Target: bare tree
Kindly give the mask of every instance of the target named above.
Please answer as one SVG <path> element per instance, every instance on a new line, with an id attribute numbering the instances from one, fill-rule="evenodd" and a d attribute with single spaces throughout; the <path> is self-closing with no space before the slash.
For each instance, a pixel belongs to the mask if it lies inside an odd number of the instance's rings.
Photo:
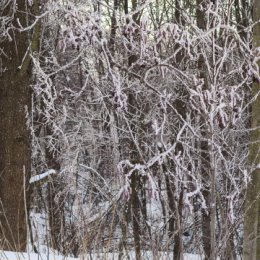
<path id="1" fill-rule="evenodd" d="M 38 26 L 33 30 L 26 29 L 33 16 L 37 13 L 39 2 L 36 0 L 33 6 L 29 6 L 26 1 L 2 1 L 0 4 L 0 58 L 1 62 L 0 75 L 0 111 L 1 115 L 0 130 L 0 211 L 0 245 L 1 249 L 24 251 L 26 247 L 27 237 L 27 207 L 29 200 L 28 186 L 31 170 L 30 132 L 27 123 L 26 114 L 30 109 L 32 91 L 30 85 L 30 79 L 32 75 L 30 56 L 31 52 L 37 50 L 39 33 Z"/>
<path id="2" fill-rule="evenodd" d="M 252 178 L 247 190 L 245 206 L 244 234 L 243 255 L 245 260 L 250 260 L 248 259 L 257 260 L 260 256 L 259 241 L 259 227 L 260 223 L 259 214 L 260 207 L 259 206 L 260 198 L 259 200 L 260 180 L 260 169 L 259 165 L 260 161 L 260 148 L 259 144 L 260 132 L 259 128 L 260 124 L 259 111 L 260 104 L 259 91 L 259 77 L 254 79 L 252 90 L 252 97 L 253 101 L 252 104 L 251 125 L 249 155 L 249 162 L 251 177 Z M 253 30 L 253 50 L 258 57 L 260 42 L 260 26 L 259 22 L 260 18 L 260 5 L 259 1 L 254 1 L 253 10 L 254 22 L 256 23 Z M 259 62 L 258 59 L 255 59 L 255 66 L 259 66 Z"/>
<path id="3" fill-rule="evenodd" d="M 50 137 L 41 139 L 57 157 L 62 175 L 66 184 L 62 191 L 65 195 L 65 216 L 73 223 L 80 250 L 109 252 L 120 249 L 120 258 L 130 250 L 135 250 L 137 260 L 141 259 L 146 250 L 152 250 L 156 259 L 162 251 L 171 251 L 176 259 L 182 259 L 185 252 L 204 254 L 206 259 L 232 259 L 239 251 L 241 240 L 243 197 L 249 176 L 247 172 L 248 132 L 248 112 L 250 89 L 253 75 L 258 73 L 254 69 L 250 44 L 250 34 L 241 34 L 233 24 L 242 11 L 234 15 L 236 10 L 229 2 L 211 1 L 198 1 L 195 7 L 193 1 L 166 1 L 149 4 L 134 1 L 95 3 L 88 1 L 88 9 L 86 3 L 66 1 L 66 4 L 59 3 L 47 5 L 51 35 L 57 35 L 57 48 L 47 54 L 43 52 L 33 56 L 36 77 L 35 94 L 43 97 L 44 107 L 33 107 L 45 115 L 45 125 L 52 127 Z M 149 208 L 156 208 L 159 212 L 157 216 Z M 34 156 L 40 153 L 36 144 Z M 52 45 L 49 37 L 45 46 Z M 55 30 L 51 24 L 59 24 Z"/>

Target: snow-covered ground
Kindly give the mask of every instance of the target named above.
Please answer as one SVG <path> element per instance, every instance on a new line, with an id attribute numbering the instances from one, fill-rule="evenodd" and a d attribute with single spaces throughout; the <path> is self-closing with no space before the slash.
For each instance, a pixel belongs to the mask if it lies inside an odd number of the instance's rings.
<path id="1" fill-rule="evenodd" d="M 118 258 L 118 253 L 109 253 L 91 254 L 83 255 L 78 258 L 66 257 L 60 255 L 56 255 L 52 253 L 48 254 L 25 253 L 12 252 L 8 251 L 0 251 L 0 259 L 3 260 L 117 260 Z M 152 256 L 151 252 L 148 252 L 143 255 L 143 260 L 168 260 L 172 259 L 172 255 L 171 254 L 161 253 L 161 255 L 153 256 Z M 203 259 L 200 255 L 185 254 L 184 256 L 184 260 L 201 260 Z M 132 260 L 135 260 L 134 253 L 130 253 L 128 257 Z M 127 259 L 127 257 L 125 257 L 121 259 Z"/>
<path id="2" fill-rule="evenodd" d="M 46 245 L 48 244 L 48 239 L 46 231 L 49 229 L 48 224 L 48 215 L 45 213 L 36 212 L 32 211 L 30 214 L 32 226 L 32 231 L 34 239 L 34 244 L 40 253 L 38 254 L 31 252 L 33 251 L 30 244 L 28 250 L 31 253 L 21 253 L 4 251 L 0 251 L 0 260 L 116 260 L 120 259 L 125 260 L 136 260 L 135 252 L 129 248 L 129 251 L 120 257 L 118 251 L 105 253 L 89 252 L 76 258 L 70 257 L 65 257 L 56 253 Z M 149 224 L 152 230 L 161 229 L 164 224 L 162 220 L 163 218 L 161 206 L 158 200 L 152 199 L 147 203 L 147 213 L 150 219 Z M 142 251 L 142 260 L 173 260 L 172 252 L 167 252 L 155 251 L 154 253 L 151 251 Z M 89 211 L 89 216 L 86 214 L 88 222 L 92 222 L 99 216 L 105 213 L 120 196 L 120 191 L 119 191 L 112 202 L 108 201 L 103 202 L 98 205 L 100 212 L 97 213 Z M 47 177 L 51 174 L 55 174 L 54 170 L 51 170 L 36 176 L 30 181 L 32 183 L 40 181 Z M 184 254 L 184 260 L 203 260 L 203 256 L 192 254 Z"/>
<path id="3" fill-rule="evenodd" d="M 0 259 L 3 260 L 75 260 L 75 258 L 70 258 L 59 255 L 49 254 L 45 254 L 27 253 L 22 253 L 6 251 L 0 251 Z"/>
<path id="4" fill-rule="evenodd" d="M 41 253 L 37 254 L 32 252 L 32 249 L 30 243 L 28 250 L 31 253 L 21 253 L 4 251 L 0 251 L 0 260 L 116 260 L 120 259 L 118 252 L 113 252 L 101 253 L 93 252 L 82 255 L 77 258 L 69 257 L 65 257 L 56 253 L 46 246 L 47 242 L 47 238 L 46 231 L 48 228 L 48 224 L 47 217 L 44 213 L 39 213 L 31 212 L 31 216 L 33 225 L 33 235 L 35 243 L 37 250 Z M 148 204 L 148 214 L 151 220 L 150 226 L 154 228 L 158 228 L 163 225 L 161 212 L 160 205 L 157 200 L 151 200 Z M 142 251 L 142 260 L 173 260 L 172 252 L 162 252 L 158 251 L 154 252 L 148 251 Z M 136 260 L 135 252 L 129 249 L 128 253 L 124 252 L 124 255 L 120 258 L 123 260 Z M 184 254 L 184 260 L 203 260 L 203 256 L 192 254 Z M 102 209 L 102 212 L 106 211 L 111 203 L 106 203 L 100 204 L 100 209 Z M 95 215 L 88 219 L 93 220 L 98 214 Z M 33 181 L 41 180 L 41 178 L 38 178 Z"/>

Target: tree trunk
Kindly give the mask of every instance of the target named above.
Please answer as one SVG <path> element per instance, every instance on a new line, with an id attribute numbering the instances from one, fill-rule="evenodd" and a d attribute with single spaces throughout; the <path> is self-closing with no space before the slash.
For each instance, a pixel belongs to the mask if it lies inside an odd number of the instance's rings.
<path id="1" fill-rule="evenodd" d="M 49 223 L 51 239 L 51 247 L 59 252 L 66 254 L 66 249 L 68 249 L 64 247 L 65 233 L 65 229 L 64 202 L 64 198 L 58 195 L 58 192 L 61 191 L 61 187 L 63 186 L 61 183 L 61 178 L 58 176 L 54 176 L 51 182 L 48 183 L 48 211 Z"/>
<path id="2" fill-rule="evenodd" d="M 30 133 L 26 123 L 26 118 L 25 107 L 30 108 L 31 96 L 30 81 L 31 71 L 29 57 L 27 54 L 29 44 L 28 41 L 28 32 L 20 32 L 14 28 L 8 32 L 12 38 L 1 39 L 0 44 L 0 48 L 1 52 L 0 57 L 1 61 L 0 76 L 0 173 L 0 249 L 23 251 L 26 249 L 27 234 L 26 215 L 28 196 L 28 186 L 30 174 L 31 161 L 30 146 Z M 13 5 L 16 3 L 16 10 L 13 21 L 13 26 L 18 27 L 17 20 L 24 26 L 26 26 L 26 10 L 25 1 L 20 0 L 18 1 L 12 1 L 8 4 L 0 15 L 9 16 L 15 9 Z"/>
<path id="3" fill-rule="evenodd" d="M 138 172 L 134 172 L 131 177 L 131 188 L 132 192 L 131 197 L 132 213 L 133 223 L 133 232 L 135 248 L 135 254 L 136 260 L 141 260 L 141 235 L 140 218 L 141 212 L 139 199 L 138 195 L 138 191 L 140 183 L 140 177 Z"/>
<path id="4" fill-rule="evenodd" d="M 205 259 L 208 260 L 210 259 L 211 251 L 211 242 L 210 209 L 210 189 L 209 185 L 210 171 L 210 160 L 208 142 L 207 140 L 203 140 L 200 145 L 202 162 L 201 168 L 201 172 L 203 185 L 203 189 L 202 193 L 206 203 L 208 210 L 202 208 L 202 226 L 201 224 L 202 232 L 202 240 Z M 206 30 L 205 12 L 198 7 L 203 4 L 203 0 L 197 0 L 197 14 L 196 12 L 197 20 L 197 24 L 200 29 Z M 207 87 L 206 78 L 204 64 L 204 59 L 201 54 L 199 58 L 198 64 L 199 76 L 205 80 L 204 91 Z M 207 132 L 203 116 L 201 114 L 201 124 L 204 125 L 201 135 L 207 137 Z"/>
<path id="5" fill-rule="evenodd" d="M 260 232 L 260 189 L 260 166 L 259 168 L 260 160 L 260 145 L 259 141 L 260 137 L 260 97 L 258 93 L 260 89 L 260 83 L 255 81 L 253 84 L 252 95 L 257 97 L 252 104 L 251 126 L 253 130 L 252 129 L 251 136 L 251 143 L 249 149 L 249 163 L 253 169 L 252 176 L 252 180 L 248 187 L 246 196 L 245 207 L 244 230 L 243 259 L 246 260 L 256 260 L 260 259 L 260 240 L 259 236 Z M 260 47 L 260 23 L 257 23 L 254 28 L 253 33 L 253 47 Z M 254 1 L 253 12 L 253 17 L 255 22 L 260 21 L 260 1 Z M 254 166 L 258 166 L 255 170 Z M 257 63 L 260 65 L 260 62 Z"/>

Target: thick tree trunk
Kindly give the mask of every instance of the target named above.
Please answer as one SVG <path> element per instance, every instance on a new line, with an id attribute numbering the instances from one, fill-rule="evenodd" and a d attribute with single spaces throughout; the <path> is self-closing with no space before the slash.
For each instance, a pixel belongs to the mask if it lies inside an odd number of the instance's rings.
<path id="1" fill-rule="evenodd" d="M 27 192 L 28 188 L 28 178 L 30 174 L 30 147 L 29 132 L 26 125 L 25 111 L 25 107 L 30 101 L 30 96 L 28 75 L 18 76 L 12 73 L 8 74 L 0 78 L 0 127 L 0 170 L 1 174 L 0 185 L 0 197 L 1 201 L 0 210 L 0 247 L 4 249 L 21 251 L 25 249 L 27 237 L 26 216 L 26 199 L 23 192 Z"/>
<path id="2" fill-rule="evenodd" d="M 28 32 L 20 33 L 17 29 L 13 29 L 8 31 L 12 38 L 11 42 L 8 38 L 0 42 L 0 56 L 1 60 L 0 77 L 0 204 L 0 249 L 23 251 L 26 249 L 27 234 L 26 215 L 26 203 L 28 199 L 28 184 L 29 180 L 31 163 L 29 130 L 26 124 L 26 116 L 25 109 L 27 105 L 30 109 L 31 96 L 30 82 L 30 68 L 27 54 L 28 46 Z M 14 16 L 13 22 L 15 26 L 18 19 L 23 26 L 26 26 L 26 16 L 25 1 L 20 0 L 16 2 L 17 10 Z M 8 16 L 14 9 L 12 1 L 5 9 L 2 14 Z"/>
<path id="3" fill-rule="evenodd" d="M 257 97 L 252 104 L 251 126 L 253 130 L 252 129 L 251 136 L 251 141 L 249 158 L 249 162 L 253 167 L 257 166 L 255 170 L 252 173 L 252 180 L 247 190 L 245 206 L 244 231 L 243 258 L 245 260 L 256 260 L 260 259 L 260 237 L 259 239 L 260 231 L 260 166 L 259 168 L 260 160 L 260 145 L 259 141 L 260 137 L 260 98 L 258 94 L 260 87 L 260 82 L 254 82 L 252 91 L 252 95 Z M 253 35 L 253 45 L 255 48 L 260 46 L 260 23 L 257 23 L 254 28 Z M 254 21 L 256 22 L 260 20 L 260 1 L 255 0 L 253 10 Z M 257 64 L 260 65 L 260 62 Z"/>

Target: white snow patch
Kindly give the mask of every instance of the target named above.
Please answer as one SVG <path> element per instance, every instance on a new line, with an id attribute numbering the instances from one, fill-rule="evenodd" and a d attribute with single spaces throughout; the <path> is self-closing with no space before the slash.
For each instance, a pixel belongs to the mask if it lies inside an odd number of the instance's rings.
<path id="1" fill-rule="evenodd" d="M 3 260 L 77 260 L 76 258 L 72 258 L 66 257 L 60 255 L 48 254 L 50 255 L 45 254 L 41 254 L 22 252 L 18 252 L 4 251 L 0 251 L 0 259 Z M 79 258 L 78 260 L 80 260 Z"/>
<path id="2" fill-rule="evenodd" d="M 56 173 L 57 172 L 53 169 L 51 169 L 41 174 L 31 177 L 29 181 L 30 184 L 37 182 L 47 177 L 48 176 L 49 176 Z"/>
<path id="3" fill-rule="evenodd" d="M 118 253 L 96 253 L 83 255 L 78 258 L 67 257 L 60 255 L 56 255 L 52 253 L 48 254 L 44 254 L 28 253 L 4 251 L 0 251 L 0 259 L 3 260 L 117 260 L 118 258 Z M 145 251 L 142 252 L 142 259 L 145 260 L 170 260 L 173 258 L 172 253 L 160 252 L 156 252 L 156 256 L 151 253 L 153 252 L 149 251 L 143 252 Z M 184 256 L 184 260 L 203 260 L 203 256 L 192 254 L 186 254 L 185 252 Z M 128 254 L 130 260 L 135 260 L 135 255 L 134 251 L 129 251 Z"/>

